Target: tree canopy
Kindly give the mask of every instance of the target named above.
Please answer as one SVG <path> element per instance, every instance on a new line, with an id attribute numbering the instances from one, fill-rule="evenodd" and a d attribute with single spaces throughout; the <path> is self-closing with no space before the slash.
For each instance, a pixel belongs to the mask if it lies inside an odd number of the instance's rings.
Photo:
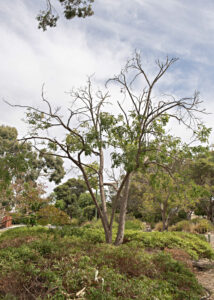
<path id="1" fill-rule="evenodd" d="M 64 176 L 63 160 L 61 158 L 49 155 L 47 155 L 47 150 L 44 149 L 39 152 L 34 150 L 32 146 L 29 142 L 25 143 L 18 141 L 18 133 L 16 128 L 8 126 L 0 126 L 0 186 L 4 187 L 13 180 L 14 182 L 16 178 L 23 178 L 27 181 L 33 181 L 37 180 L 40 175 L 46 175 L 50 181 L 55 181 L 53 182 L 59 183 Z"/>
<path id="2" fill-rule="evenodd" d="M 195 183 L 199 185 L 201 188 L 201 194 L 199 203 L 197 205 L 197 209 L 194 211 L 198 214 L 202 215 L 206 215 L 210 221 L 214 222 L 214 151 L 211 149 L 209 147 L 205 153 L 200 153 L 196 155 L 190 166 L 191 176 Z"/>
<path id="3" fill-rule="evenodd" d="M 81 18 L 85 18 L 93 15 L 93 12 L 91 4 L 95 1 L 93 0 L 56 0 L 56 2 L 60 4 L 63 10 L 64 17 L 68 20 L 72 19 L 76 17 Z M 38 26 L 39 30 L 41 28 L 44 32 L 49 27 L 55 27 L 59 18 L 59 15 L 53 5 L 54 0 L 46 0 L 46 9 L 40 11 L 36 18 L 38 22 Z"/>
<path id="4" fill-rule="evenodd" d="M 71 217 L 82 219 L 83 219 L 84 215 L 84 209 L 88 208 L 88 211 L 90 206 L 93 212 L 95 209 L 95 207 L 92 199 L 90 194 L 87 192 L 87 187 L 84 180 L 80 179 L 72 178 L 67 181 L 61 185 L 57 186 L 54 190 L 54 193 L 56 201 L 55 206 L 59 208 L 64 211 Z"/>
<path id="5" fill-rule="evenodd" d="M 47 177 L 49 181 L 53 181 L 58 184 L 64 176 L 65 172 L 63 166 L 63 161 L 61 158 L 48 154 L 45 149 L 41 152 L 35 151 L 29 142 L 23 143 L 18 140 L 18 133 L 16 128 L 8 126 L 0 126 L 0 214 L 2 215 L 6 211 L 16 207 L 16 210 L 28 214 L 36 209 L 36 206 L 40 207 L 41 202 L 44 202 L 40 196 L 44 193 L 42 188 L 37 182 L 38 178 Z"/>

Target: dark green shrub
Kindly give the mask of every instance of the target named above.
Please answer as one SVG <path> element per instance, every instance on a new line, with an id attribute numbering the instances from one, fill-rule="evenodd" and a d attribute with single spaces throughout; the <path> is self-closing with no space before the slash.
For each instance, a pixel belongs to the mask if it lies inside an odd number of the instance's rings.
<path id="1" fill-rule="evenodd" d="M 43 225 L 51 224 L 54 225 L 63 225 L 70 224 L 71 220 L 69 216 L 63 211 L 52 205 L 48 205 L 50 206 L 46 206 L 40 209 L 37 213 L 38 224 Z"/>
<path id="2" fill-rule="evenodd" d="M 131 231 L 126 231 L 124 242 L 136 241 L 146 248 L 158 249 L 171 248 L 177 248 L 184 249 L 192 258 L 196 259 L 204 257 L 212 259 L 214 258 L 214 252 L 211 246 L 207 243 L 205 238 L 203 238 L 198 235 L 188 233 L 180 232 L 139 232 L 129 230 Z"/>
<path id="3" fill-rule="evenodd" d="M 95 213 L 96 209 L 94 205 L 90 205 L 86 207 L 83 209 L 83 215 L 86 219 L 90 221 L 95 217 Z"/>
<path id="4" fill-rule="evenodd" d="M 145 231 L 146 227 L 146 224 L 138 219 L 135 219 L 131 220 L 127 220 L 125 224 L 125 229 L 128 230 L 141 230 Z"/>

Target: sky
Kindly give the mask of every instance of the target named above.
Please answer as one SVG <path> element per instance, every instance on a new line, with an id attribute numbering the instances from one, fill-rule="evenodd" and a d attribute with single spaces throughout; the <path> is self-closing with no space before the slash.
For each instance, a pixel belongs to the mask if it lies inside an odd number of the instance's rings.
<path id="1" fill-rule="evenodd" d="M 84 19 L 75 19 L 68 21 L 61 17 L 56 28 L 49 29 L 45 32 L 37 29 L 38 25 L 36 19 L 38 12 L 45 7 L 45 0 L 14 0 L 12 1 L 0 1 L 0 118 L 1 124 L 14 126 L 18 129 L 20 138 L 26 131 L 26 125 L 20 120 L 24 118 L 23 110 L 10 107 L 2 101 L 5 100 L 16 104 L 40 106 L 41 101 L 41 92 L 42 84 L 45 83 L 45 95 L 51 103 L 64 107 L 69 105 L 69 96 L 66 92 L 75 87 L 79 87 L 84 85 L 88 76 L 94 74 L 93 79 L 97 87 L 102 87 L 106 80 L 119 72 L 127 59 L 131 57 L 136 49 L 141 51 L 142 59 L 151 77 L 155 60 L 170 57 L 178 57 L 179 59 L 160 83 L 159 91 L 175 95 L 179 98 L 192 96 L 195 90 L 200 91 L 200 97 L 204 101 L 203 105 L 210 114 L 201 117 L 208 127 L 214 127 L 214 118 L 212 114 L 214 110 L 214 4 L 214 0 L 196 0 L 192 1 L 180 0 L 96 0 L 93 5 L 94 16 Z M 57 4 L 57 0 L 52 1 L 60 15 L 60 8 Z M 186 131 L 180 132 L 176 129 L 182 136 L 186 135 Z M 213 143 L 213 134 L 210 141 Z"/>

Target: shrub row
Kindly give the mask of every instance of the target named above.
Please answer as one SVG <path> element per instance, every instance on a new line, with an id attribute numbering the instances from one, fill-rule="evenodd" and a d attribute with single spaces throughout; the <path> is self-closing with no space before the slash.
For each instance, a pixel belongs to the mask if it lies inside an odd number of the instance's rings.
<path id="1" fill-rule="evenodd" d="M 126 231 L 125 238 L 125 242 L 136 241 L 142 245 L 146 248 L 157 249 L 172 248 L 176 248 L 185 250 L 193 259 L 197 259 L 205 257 L 210 259 L 214 259 L 214 252 L 211 246 L 206 241 L 205 237 L 194 234 L 187 233 L 183 232 L 139 232 L 129 230 L 131 231 Z"/>

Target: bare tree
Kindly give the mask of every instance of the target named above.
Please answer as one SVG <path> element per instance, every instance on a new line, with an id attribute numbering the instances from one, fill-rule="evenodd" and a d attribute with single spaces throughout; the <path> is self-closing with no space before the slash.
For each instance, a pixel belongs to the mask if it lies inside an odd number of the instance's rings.
<path id="1" fill-rule="evenodd" d="M 44 111 L 31 106 L 11 105 L 15 107 L 21 107 L 26 109 L 27 122 L 31 125 L 31 132 L 28 137 L 22 139 L 34 141 L 35 146 L 39 151 L 38 140 L 54 151 L 54 155 L 68 160 L 80 170 L 100 216 L 105 233 L 106 243 L 112 243 L 112 227 L 116 210 L 119 204 L 119 223 L 115 246 L 123 242 L 128 195 L 131 176 L 138 168 L 155 162 L 158 155 L 158 140 L 164 133 L 164 127 L 170 118 L 174 118 L 189 128 L 195 130 L 200 121 L 197 117 L 198 112 L 205 112 L 200 107 L 199 93 L 195 93 L 193 97 L 178 99 L 172 96 L 163 95 L 158 100 L 153 94 L 156 85 L 170 67 L 177 59 L 167 59 L 163 62 L 157 61 L 157 75 L 152 79 L 147 75 L 142 64 L 140 54 L 136 52 L 134 58 L 129 60 L 120 73 L 107 81 L 107 88 L 111 82 L 118 85 L 124 97 L 123 101 L 118 101 L 116 113 L 111 113 L 105 108 L 110 99 L 110 93 L 101 91 L 93 92 L 90 77 L 85 87 L 71 92 L 72 104 L 68 110 L 69 114 L 66 118 L 61 116 L 58 107 L 55 111 L 42 92 L 42 99 L 48 108 Z M 106 160 L 106 150 L 111 153 L 112 164 L 109 168 L 123 168 L 123 175 L 119 183 L 105 182 L 104 175 Z M 112 210 L 110 216 L 107 211 L 107 201 L 104 186 L 113 186 L 115 194 L 112 200 Z M 97 202 L 95 190 L 91 181 L 91 174 L 96 177 L 101 199 L 101 207 Z M 139 82 L 146 85 L 138 94 L 136 91 L 135 84 Z M 56 127 L 62 128 L 63 137 L 55 136 Z M 121 112 L 117 113 L 118 107 Z"/>

